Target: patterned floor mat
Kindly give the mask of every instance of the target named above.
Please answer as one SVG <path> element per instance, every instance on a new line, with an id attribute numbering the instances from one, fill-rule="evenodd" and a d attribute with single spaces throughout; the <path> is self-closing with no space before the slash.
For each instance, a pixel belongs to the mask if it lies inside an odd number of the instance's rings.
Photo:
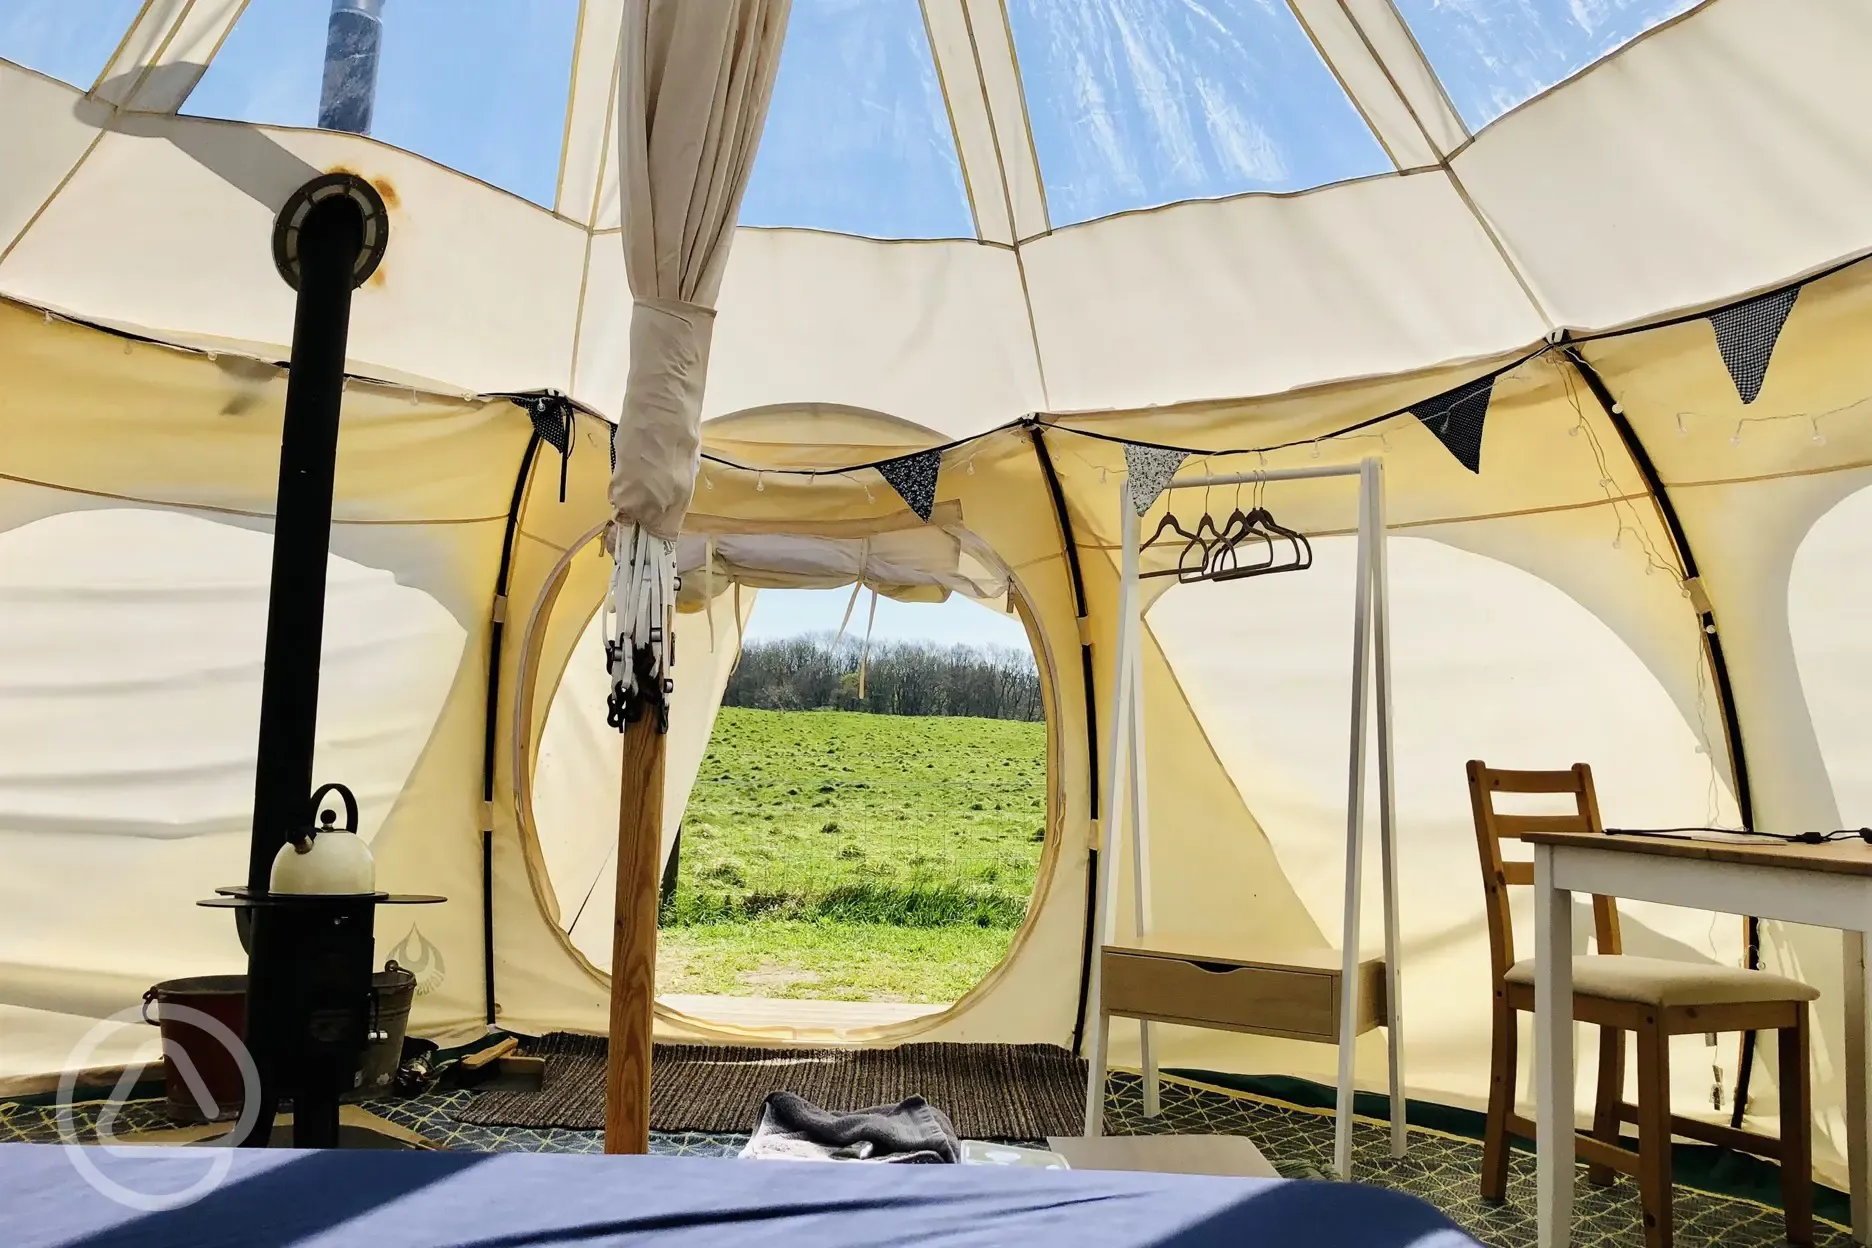
<path id="1" fill-rule="evenodd" d="M 1517 1151 L 1512 1162 L 1509 1200 L 1499 1208 L 1483 1204 L 1476 1195 L 1481 1151 L 1477 1141 L 1412 1128 L 1407 1158 L 1390 1160 L 1386 1126 L 1360 1119 L 1354 1129 L 1355 1179 L 1416 1194 L 1439 1208 L 1491 1248 L 1529 1248 L 1536 1243 L 1533 1157 Z M 1107 1112 L 1109 1130 L 1126 1133 L 1238 1134 L 1250 1138 L 1286 1178 L 1322 1178 L 1330 1164 L 1334 1125 L 1330 1114 L 1166 1076 L 1159 1119 L 1142 1115 L 1140 1079 L 1122 1072 L 1112 1076 Z M 601 1132 L 473 1126 L 453 1119 L 472 1094 L 459 1092 L 366 1103 L 365 1108 L 448 1149 L 593 1154 L 602 1148 Z M 1678 1187 L 1675 1199 L 1676 1241 L 1683 1248 L 1766 1248 L 1784 1243 L 1779 1212 L 1751 1202 Z M 1626 1178 L 1609 1190 L 1590 1187 L 1581 1178 L 1576 1199 L 1575 1243 L 1585 1248 L 1623 1248 L 1643 1242 L 1635 1185 Z M 58 1142 L 58 1111 L 52 1106 L 0 1102 L 0 1142 Z M 653 1134 L 651 1152 L 658 1155 L 732 1157 L 746 1144 L 746 1134 L 690 1132 Z M 120 1132 L 168 1126 L 161 1100 L 133 1102 L 118 1108 Z M 1847 1248 L 1851 1238 L 1844 1228 L 1821 1222 L 1816 1248 Z M 90 1133 L 103 1107 L 95 1103 L 72 1107 L 71 1120 L 80 1132 Z"/>
<path id="2" fill-rule="evenodd" d="M 916 1043 L 885 1049 L 818 1049 L 658 1044 L 653 1053 L 650 1104 L 651 1127 L 666 1132 L 724 1132 L 752 1126 L 769 1092 L 785 1089 L 815 1104 L 852 1110 L 920 1095 L 943 1108 L 962 1136 L 980 1139 L 1030 1138 L 1072 1132 L 1082 1120 L 1086 1066 L 1062 1047 L 1047 1045 Z M 491 1091 L 478 1095 L 455 1115 L 465 1123 L 493 1127 L 600 1129 L 605 1119 L 606 1038 L 559 1032 L 526 1043 L 522 1052 L 544 1058 L 543 1077 L 538 1091 Z"/>
<path id="3" fill-rule="evenodd" d="M 364 1108 L 395 1125 L 411 1130 L 444 1149 L 485 1152 L 592 1153 L 602 1152 L 602 1133 L 570 1130 L 479 1127 L 461 1123 L 449 1116 L 467 1103 L 473 1094 L 463 1091 L 403 1099 L 366 1102 Z M 0 1101 L 0 1143 L 58 1143 L 63 1139 L 57 1106 Z M 724 1157 L 737 1155 L 748 1139 L 746 1134 L 656 1133 L 652 1138 L 653 1155 Z M 117 1105 L 111 1127 L 117 1137 L 174 1126 L 160 1098 Z M 111 1108 L 101 1101 L 71 1106 L 68 1128 L 82 1139 L 94 1138 L 101 1115 Z"/>
<path id="4" fill-rule="evenodd" d="M 1421 1196 L 1492 1248 L 1522 1248 L 1536 1244 L 1534 1157 L 1525 1151 L 1513 1153 L 1508 1200 L 1501 1207 L 1484 1204 L 1477 1195 L 1482 1146 L 1473 1140 L 1412 1128 L 1406 1157 L 1395 1161 L 1388 1156 L 1388 1125 L 1359 1119 L 1354 1126 L 1354 1179 Z M 1334 1123 L 1331 1114 L 1166 1077 L 1162 1083 L 1162 1116 L 1154 1120 L 1143 1117 L 1141 1080 L 1133 1074 L 1113 1075 L 1107 1107 L 1108 1128 L 1127 1133 L 1241 1134 L 1250 1138 L 1284 1177 L 1323 1177 L 1331 1165 Z M 1673 1200 L 1678 1248 L 1753 1248 L 1785 1244 L 1781 1212 L 1747 1201 L 1678 1187 Z M 1645 1242 L 1635 1183 L 1623 1177 L 1608 1190 L 1586 1184 L 1582 1165 L 1576 1192 L 1573 1243 L 1581 1248 L 1625 1248 Z M 1815 1248 L 1849 1248 L 1851 1235 L 1843 1228 L 1820 1223 Z"/>

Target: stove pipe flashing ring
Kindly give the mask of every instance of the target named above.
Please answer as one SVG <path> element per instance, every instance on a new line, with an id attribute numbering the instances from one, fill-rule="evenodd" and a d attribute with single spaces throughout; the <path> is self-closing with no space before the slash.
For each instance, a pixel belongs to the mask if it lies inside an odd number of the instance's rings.
<path id="1" fill-rule="evenodd" d="M 362 225 L 361 239 L 353 269 L 352 288 L 360 287 L 376 271 L 388 246 L 389 214 L 382 196 L 369 182 L 354 174 L 339 172 L 318 176 L 295 190 L 277 215 L 272 242 L 275 265 L 284 281 L 297 292 L 300 288 L 303 234 L 315 211 L 331 211 L 336 205 L 327 206 L 327 201 L 347 197 L 359 213 Z"/>

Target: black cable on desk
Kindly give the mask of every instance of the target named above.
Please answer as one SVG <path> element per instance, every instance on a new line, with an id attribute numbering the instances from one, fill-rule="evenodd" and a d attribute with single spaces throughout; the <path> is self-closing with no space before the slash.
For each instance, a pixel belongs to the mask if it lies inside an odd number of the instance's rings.
<path id="1" fill-rule="evenodd" d="M 1647 828 L 1604 828 L 1605 835 L 1612 835 L 1690 840 L 1698 838 L 1689 834 L 1712 834 L 1769 839 L 1790 844 L 1822 844 L 1856 839 L 1872 844 L 1872 828 L 1842 829 L 1827 832 L 1811 831 L 1789 834 L 1719 827 L 1697 826 L 1691 827 Z"/>

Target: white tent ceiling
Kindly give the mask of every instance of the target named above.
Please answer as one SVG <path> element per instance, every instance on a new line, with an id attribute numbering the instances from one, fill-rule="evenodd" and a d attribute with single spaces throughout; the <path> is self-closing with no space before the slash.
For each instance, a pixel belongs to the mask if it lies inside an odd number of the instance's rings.
<path id="1" fill-rule="evenodd" d="M 1246 396 L 1511 352 L 1559 328 L 1599 329 L 1727 301 L 1872 248 L 1871 5 L 1817 0 L 797 0 L 776 95 L 722 297 L 709 392 L 711 416 L 774 404 L 838 403 L 882 412 L 952 439 L 1037 411 L 1106 410 Z M 375 139 L 311 131 L 328 0 L 13 0 L 0 30 L 0 294 L 160 337 L 284 354 L 291 295 L 272 272 L 267 240 L 275 207 L 313 169 L 352 167 L 392 188 L 394 241 L 383 275 L 359 297 L 352 346 L 357 370 L 447 391 L 559 388 L 606 412 L 622 397 L 626 308 L 612 149 L 619 0 L 389 0 Z"/>

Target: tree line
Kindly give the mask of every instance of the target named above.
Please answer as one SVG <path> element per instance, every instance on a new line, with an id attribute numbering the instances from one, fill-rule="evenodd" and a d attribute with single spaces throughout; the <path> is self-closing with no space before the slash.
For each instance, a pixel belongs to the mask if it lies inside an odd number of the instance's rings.
<path id="1" fill-rule="evenodd" d="M 724 706 L 784 710 L 831 709 L 914 716 L 961 716 L 1036 721 L 1043 717 L 1039 675 L 1032 654 L 1017 648 L 904 641 L 873 642 L 864 663 L 863 694 L 858 690 L 862 643 L 850 637 L 835 642 L 828 634 L 747 643 L 725 689 Z"/>

